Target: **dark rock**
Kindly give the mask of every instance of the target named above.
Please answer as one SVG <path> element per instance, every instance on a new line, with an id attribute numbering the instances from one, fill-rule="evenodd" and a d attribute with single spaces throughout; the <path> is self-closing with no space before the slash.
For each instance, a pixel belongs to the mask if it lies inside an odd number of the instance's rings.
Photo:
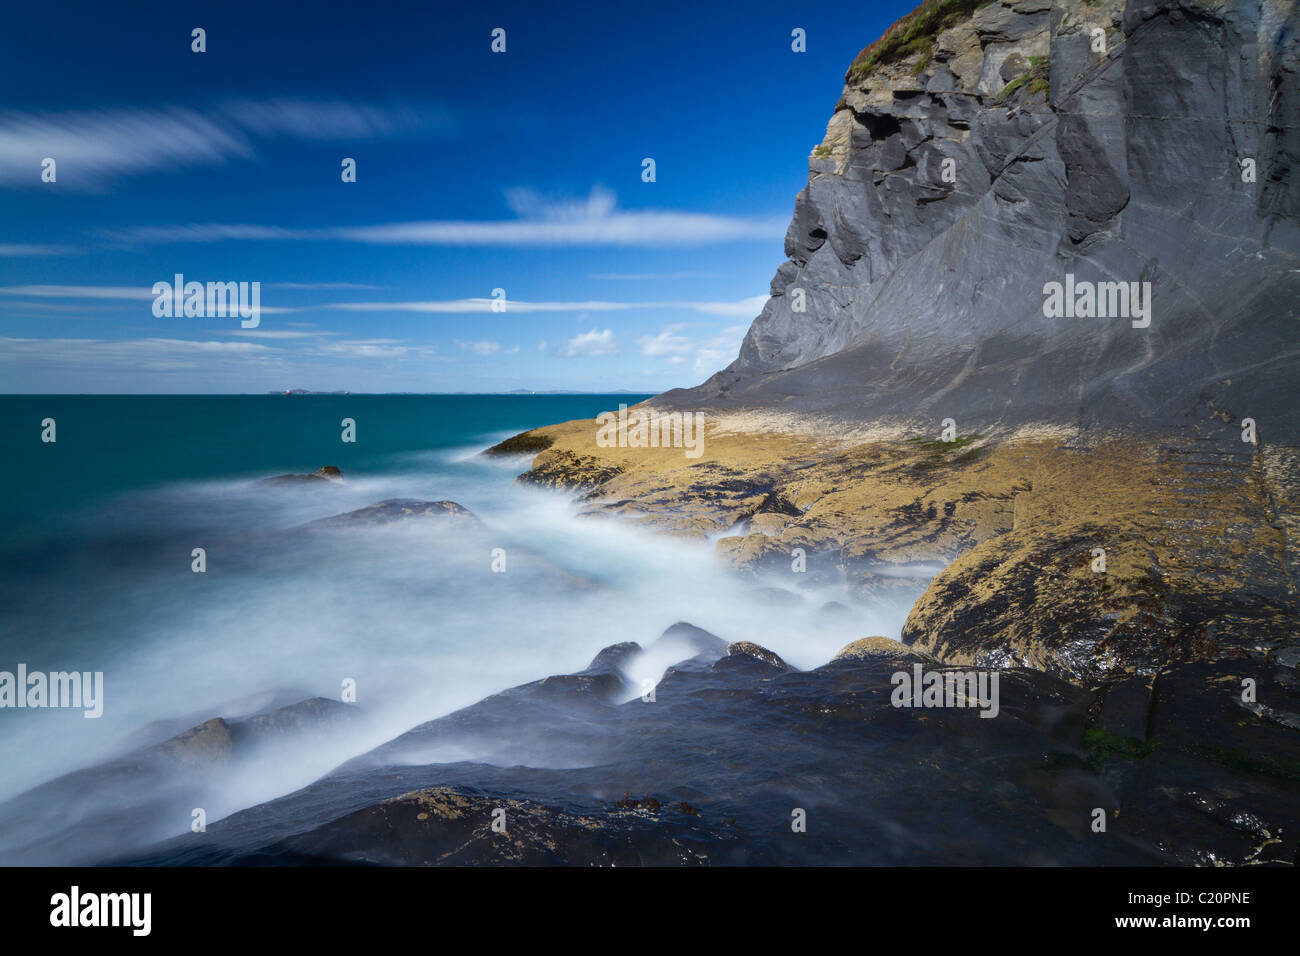
<path id="1" fill-rule="evenodd" d="M 133 844 L 139 845 L 188 828 L 193 807 L 211 806 L 209 798 L 274 747 L 310 746 L 313 735 L 331 733 L 358 716 L 358 708 L 321 697 L 237 719 L 212 718 L 161 742 L 96 766 L 66 774 L 0 804 L 0 859 L 9 864 L 84 864 Z"/>
<path id="2" fill-rule="evenodd" d="M 549 448 L 554 440 L 548 436 L 540 434 L 530 430 L 511 437 L 485 450 L 482 454 L 495 456 L 504 455 L 522 455 L 526 454 L 535 455 Z"/>
<path id="3" fill-rule="evenodd" d="M 1293 732 L 1240 709 L 1240 677 L 1256 676 L 1261 700 L 1286 711 L 1298 709 L 1261 663 L 1179 665 L 1155 680 L 1150 736 L 1140 741 L 1100 727 L 1093 712 L 1099 695 L 1031 670 L 1003 670 L 996 719 L 958 708 L 901 709 L 890 703 L 899 660 L 888 656 L 846 657 L 810 672 L 783 671 L 743 652 L 719 660 L 751 664 L 678 673 L 652 705 L 637 700 L 593 708 L 580 687 L 563 683 L 542 701 L 537 684 L 526 685 L 430 723 L 421 732 L 457 762 L 419 761 L 414 751 L 388 744 L 304 789 L 209 826 L 208 834 L 174 839 L 119 862 L 158 864 L 652 864 L 1120 864 L 1281 862 L 1294 855 L 1300 815 Z M 792 807 L 806 808 L 812 826 L 792 841 L 789 821 Z M 1093 809 L 1107 810 L 1108 832 L 1092 833 Z M 492 831 L 494 812 L 503 810 L 506 833 Z"/>
<path id="4" fill-rule="evenodd" d="M 775 607 L 789 607 L 798 606 L 804 604 L 804 598 L 795 592 L 780 587 L 762 587 L 753 589 L 750 593 L 754 599 L 764 604 Z M 785 556 L 781 555 L 783 561 Z"/>
<path id="5" fill-rule="evenodd" d="M 638 642 L 622 642 L 618 644 L 608 646 L 600 651 L 587 667 L 585 673 L 595 674 L 612 673 L 617 673 L 633 658 L 644 652 Z"/>
<path id="6" fill-rule="evenodd" d="M 653 812 L 660 810 L 663 806 L 661 802 L 651 797 L 639 799 L 632 798 L 629 794 L 625 794 L 623 798 L 613 805 L 620 809 L 642 809 L 649 810 Z"/>
<path id="7" fill-rule="evenodd" d="M 793 670 L 779 655 L 752 642 L 746 641 L 738 641 L 728 645 L 726 649 L 728 657 L 739 657 L 755 659 L 771 667 L 784 671 Z"/>
<path id="8" fill-rule="evenodd" d="M 661 805 L 654 800 L 616 804 L 613 809 L 594 808 L 578 812 L 556 805 L 491 795 L 462 788 L 432 787 L 401 795 L 280 842 L 245 862 L 282 864 L 300 862 L 363 865 L 554 865 L 581 861 L 590 865 L 619 866 L 654 865 L 699 865 L 709 862 L 709 848 L 736 838 L 724 828 L 710 829 L 687 814 L 675 815 L 672 830 L 660 823 L 655 813 L 643 813 L 642 805 L 657 812 Z M 493 830 L 494 820 L 504 825 L 504 831 Z"/>
<path id="9" fill-rule="evenodd" d="M 342 514 L 310 522 L 306 527 L 315 529 L 360 526 L 381 526 L 417 518 L 433 518 L 468 525 L 479 525 L 479 519 L 470 511 L 453 501 L 427 501 L 416 499 L 392 499 Z"/>
<path id="10" fill-rule="evenodd" d="M 834 656 L 833 661 L 878 657 L 901 659 L 907 658 L 932 659 L 899 641 L 882 636 L 872 636 L 855 641 L 845 646 Z"/>
<path id="11" fill-rule="evenodd" d="M 1230 422 L 1294 404 L 1293 334 L 1293 305 L 1300 295 L 1300 77 L 1300 35 L 1293 10 L 1241 0 L 1125 6 L 1121 30 L 1108 29 L 1108 57 L 1093 53 L 1088 25 L 1111 20 L 1081 0 L 982 5 L 934 51 L 962 88 L 948 93 L 941 81 L 920 85 L 902 64 L 850 75 L 828 133 L 835 161 L 814 167 L 795 207 L 773 294 L 753 323 L 734 363 L 697 388 L 667 393 L 654 401 L 663 408 L 773 408 L 825 418 L 916 426 L 954 417 L 982 430 L 1033 422 L 1155 428 L 1203 420 L 1212 411 Z M 1043 316 L 1044 285 L 1069 273 L 1081 281 L 1151 282 L 1151 325 L 1135 329 L 1126 318 L 1053 319 Z M 1276 441 L 1300 443 L 1300 419 L 1276 413 L 1268 418 Z M 1239 160 L 1256 159 L 1258 183 L 1242 182 Z M 955 183 L 938 177 L 943 157 L 955 160 Z M 807 312 L 793 313 L 791 287 L 804 290 Z M 1004 103 L 1003 87 L 1026 80 Z M 1037 78 L 1034 57 L 1051 73 Z M 1032 69 L 1005 79 L 1022 62 Z"/>
<path id="12" fill-rule="evenodd" d="M 309 474 L 286 474 L 263 479 L 258 483 L 263 484 L 280 486 L 287 485 L 314 484 L 342 480 L 341 470 L 334 466 L 323 466 L 313 473 Z"/>
<path id="13" fill-rule="evenodd" d="M 697 657 L 711 661 L 721 657 L 727 653 L 728 645 L 726 641 L 702 629 L 685 622 L 678 622 L 665 630 L 661 636 L 649 646 L 648 651 L 660 652 L 676 661 Z"/>

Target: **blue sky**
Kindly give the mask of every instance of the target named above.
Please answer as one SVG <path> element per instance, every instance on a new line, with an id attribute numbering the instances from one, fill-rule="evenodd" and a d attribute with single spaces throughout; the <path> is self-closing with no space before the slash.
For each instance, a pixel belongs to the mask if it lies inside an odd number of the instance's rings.
<path id="1" fill-rule="evenodd" d="M 658 390 L 697 383 L 732 360 L 783 259 L 783 233 L 853 56 L 914 4 L 667 3 L 588 5 L 387 3 L 293 5 L 226 3 L 111 9 L 105 4 L 11 5 L 0 41 L 0 392 L 259 392 L 290 387 L 355 391 Z M 229 317 L 155 318 L 151 287 L 178 272 L 188 280 L 261 282 L 262 317 L 254 330 Z M 207 53 L 190 51 L 194 27 L 206 29 Z M 492 29 L 506 30 L 506 53 L 490 52 Z M 344 157 L 357 160 L 356 183 L 340 180 Z M 791 51 L 793 29 L 806 30 L 807 53 Z M 56 160 L 56 182 L 40 181 L 45 157 Z M 641 181 L 645 157 L 656 160 L 656 182 Z M 505 289 L 506 312 L 489 309 L 496 288 Z"/>

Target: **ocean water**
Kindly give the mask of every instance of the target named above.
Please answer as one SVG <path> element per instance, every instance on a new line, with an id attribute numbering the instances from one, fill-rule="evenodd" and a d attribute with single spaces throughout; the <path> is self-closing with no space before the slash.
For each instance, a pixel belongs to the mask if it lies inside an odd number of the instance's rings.
<path id="1" fill-rule="evenodd" d="M 906 608 L 860 608 L 831 622 L 816 611 L 826 601 L 848 599 L 834 590 L 806 593 L 802 603 L 774 608 L 753 600 L 754 584 L 721 569 L 710 542 L 672 539 L 610 520 L 581 517 L 571 496 L 515 484 L 528 458 L 483 458 L 478 452 L 505 437 L 539 425 L 592 416 L 645 396 L 393 396 L 9 396 L 0 399 L 0 670 L 98 672 L 104 673 L 103 716 L 92 720 L 70 709 L 0 709 L 0 801 L 61 774 L 120 755 L 216 716 L 231 718 L 312 696 L 339 699 L 345 681 L 353 682 L 364 721 L 309 748 L 288 750 L 255 769 L 226 779 L 208 801 L 209 820 L 304 786 L 339 764 L 417 725 L 516 684 L 582 669 L 603 646 L 622 641 L 650 642 L 675 621 L 687 620 L 728 640 L 756 640 L 802 668 L 824 664 L 845 642 L 871 633 L 898 634 Z M 455 501 L 475 513 L 482 525 L 419 519 L 382 526 L 303 531 L 307 523 L 394 498 Z M 313 471 L 327 464 L 341 468 L 344 481 L 283 487 L 258 484 L 266 476 Z M 634 678 L 654 681 L 670 662 L 646 658 Z M 357 442 L 341 442 L 343 418 L 355 419 Z M 57 442 L 41 442 L 42 420 L 56 421 Z M 193 548 L 206 551 L 206 572 L 192 571 Z M 492 567 L 497 548 L 506 560 L 504 574 Z"/>

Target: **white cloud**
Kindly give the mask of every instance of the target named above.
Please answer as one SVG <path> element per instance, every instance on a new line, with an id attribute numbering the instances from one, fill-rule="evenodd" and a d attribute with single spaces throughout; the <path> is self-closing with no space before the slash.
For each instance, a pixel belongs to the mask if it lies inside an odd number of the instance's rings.
<path id="1" fill-rule="evenodd" d="M 693 347 L 691 340 L 676 333 L 680 326 L 672 326 L 665 329 L 655 336 L 645 336 L 637 340 L 641 350 L 641 354 L 650 357 L 682 356 L 690 352 Z"/>
<path id="2" fill-rule="evenodd" d="M 756 317 L 768 299 L 769 295 L 758 295 L 734 302 L 702 302 L 688 303 L 687 307 L 704 313 L 722 316 L 751 317 Z"/>
<path id="3" fill-rule="evenodd" d="M 72 247 L 63 245 L 34 244 L 22 243 L 0 243 L 0 258 L 13 257 L 29 257 L 58 256 L 70 254 L 76 251 Z"/>
<path id="4" fill-rule="evenodd" d="M 156 337 L 129 339 L 51 338 L 47 339 L 0 337 L 0 361 L 79 367 L 118 371 L 163 371 L 202 370 L 212 373 L 249 366 L 282 367 L 292 360 L 311 359 L 389 360 L 403 358 L 428 359 L 436 357 L 436 350 L 429 346 L 407 344 L 398 339 L 359 339 L 294 343 L 292 350 L 252 341 L 197 340 Z M 232 333 L 276 341 L 310 333 L 250 331 Z"/>
<path id="5" fill-rule="evenodd" d="M 294 340 L 315 339 L 321 336 L 336 335 L 340 333 L 329 331 L 303 331 L 236 328 L 232 329 L 223 328 L 219 329 L 208 329 L 212 334 L 230 335 L 271 340 Z"/>
<path id="6" fill-rule="evenodd" d="M 622 281 L 652 281 L 678 280 L 688 278 L 706 278 L 717 275 L 713 273 L 693 271 L 679 271 L 666 273 L 605 273 L 591 274 L 589 278 L 597 280 Z"/>
<path id="7" fill-rule="evenodd" d="M 598 331 L 593 329 L 568 340 L 565 344 L 557 349 L 556 354 L 565 357 L 583 357 L 606 356 L 617 354 L 617 347 L 612 330 L 608 329 Z"/>
<path id="8" fill-rule="evenodd" d="M 276 282 L 272 283 L 264 283 L 267 287 L 294 290 L 320 291 L 325 290 L 371 290 L 377 287 L 372 285 L 342 282 L 301 283 L 297 282 Z"/>
<path id="9" fill-rule="evenodd" d="M 711 315 L 747 317 L 758 314 L 767 296 L 756 296 L 732 302 L 676 300 L 647 302 L 625 302 L 601 300 L 569 301 L 542 301 L 506 300 L 506 313 L 609 312 L 640 310 L 685 310 Z M 431 314 L 489 314 L 500 301 L 482 297 L 447 300 L 327 303 L 313 308 L 360 312 L 407 312 Z M 100 286 L 26 285 L 0 287 L 0 295 L 34 298 L 113 300 L 151 300 L 155 298 L 149 286 Z M 310 310 L 303 308 L 262 305 L 260 310 L 265 316 Z M 651 348 L 667 349 L 674 341 L 669 331 L 660 332 Z M 466 349 L 474 342 L 460 345 Z M 681 326 L 672 326 L 672 332 Z"/>
<path id="10" fill-rule="evenodd" d="M 140 299 L 151 300 L 155 298 L 149 286 L 77 286 L 55 285 L 0 286 L 0 294 L 41 298 L 83 298 L 107 300 Z"/>
<path id="11" fill-rule="evenodd" d="M 494 304 L 499 307 L 499 300 L 488 298 L 468 298 L 453 300 L 333 303 L 324 308 L 348 311 L 398 311 L 424 313 L 461 314 L 492 313 Z M 614 311 L 645 307 L 634 303 L 588 301 L 568 302 L 538 302 L 506 300 L 506 313 L 581 311 Z"/>
<path id="12" fill-rule="evenodd" d="M 247 342 L 198 341 L 162 338 L 128 339 L 81 339 L 73 338 L 29 339 L 0 337 L 0 361 L 20 361 L 62 366 L 74 366 L 144 372 L 190 371 L 202 368 L 222 367 L 234 363 L 276 364 L 277 354 L 268 346 Z"/>
<path id="13" fill-rule="evenodd" d="M 497 352 L 501 350 L 501 345 L 497 342 L 489 340 L 464 341 L 458 339 L 454 342 L 460 347 L 462 351 L 470 351 L 479 355 L 489 355 Z"/>
<path id="14" fill-rule="evenodd" d="M 506 300 L 506 313 L 567 312 L 606 312 L 636 310 L 685 310 L 720 316 L 757 316 L 768 296 L 755 296 L 733 302 L 679 300 L 675 301 L 626 302 L 602 300 L 570 301 L 546 301 Z M 449 300 L 334 303 L 322 307 L 331 309 L 349 311 L 398 311 L 437 314 L 473 314 L 494 312 L 493 305 L 500 301 L 489 298 L 480 297 Z"/>
<path id="15" fill-rule="evenodd" d="M 326 357 L 342 357 L 362 359 L 391 359 L 405 357 L 433 357 L 437 351 L 431 347 L 406 345 L 397 339 L 369 339 L 367 340 L 348 340 L 320 343 L 311 350 L 311 354 Z"/>
<path id="16" fill-rule="evenodd" d="M 270 100 L 230 100 L 219 107 L 220 112 L 248 133 L 265 137 L 285 136 L 311 140 L 365 140 L 386 138 L 416 132 L 447 132 L 457 127 L 456 119 L 445 107 L 435 104 L 425 104 L 417 108 L 409 106 L 377 106 L 364 103 L 277 98 Z"/>
<path id="17" fill-rule="evenodd" d="M 690 357 L 694 357 L 694 368 L 696 372 L 713 372 L 731 362 L 736 356 L 748 328 L 744 325 L 729 326 L 716 335 L 697 341 L 679 333 L 683 324 L 675 324 L 665 327 L 657 335 L 640 337 L 637 341 L 643 356 L 663 359 L 668 365 L 684 365 Z"/>
<path id="18" fill-rule="evenodd" d="M 729 364 L 738 356 L 740 348 L 749 327 L 745 325 L 734 325 L 726 328 L 718 335 L 699 344 L 696 352 L 694 368 L 696 372 L 711 373 L 719 370 Z"/>
<path id="19" fill-rule="evenodd" d="M 235 159 L 250 160 L 256 155 L 257 140 L 278 137 L 318 140 L 362 140 L 394 136 L 406 132 L 446 130 L 455 124 L 440 107 L 392 108 L 337 101 L 316 101 L 281 98 L 266 101 L 234 100 L 201 110 L 187 107 L 96 109 L 52 114 L 0 113 L 0 186 L 41 186 L 41 161 L 48 156 L 57 162 L 57 183 L 76 189 L 97 189 L 116 177 L 191 166 L 223 164 Z"/>
<path id="20" fill-rule="evenodd" d="M 0 295 L 9 295 L 28 298 L 51 298 L 109 300 L 113 301 L 130 300 L 152 300 L 156 298 L 151 286 L 79 286 L 57 285 L 0 286 Z M 259 305 L 259 313 L 263 315 L 285 314 L 300 311 L 294 308 Z M 171 282 L 172 277 L 168 276 L 165 281 Z"/>
<path id="21" fill-rule="evenodd" d="M 256 240 L 335 240 L 381 245 L 503 246 L 665 246 L 780 239 L 786 231 L 786 216 L 759 219 L 669 210 L 618 210 L 612 193 L 597 186 L 585 200 L 554 201 L 529 190 L 511 190 L 506 202 L 518 218 L 511 220 L 441 220 L 305 229 L 253 225 L 201 224 L 136 228 L 111 233 L 113 237 L 129 241 L 207 242 L 231 239 Z"/>

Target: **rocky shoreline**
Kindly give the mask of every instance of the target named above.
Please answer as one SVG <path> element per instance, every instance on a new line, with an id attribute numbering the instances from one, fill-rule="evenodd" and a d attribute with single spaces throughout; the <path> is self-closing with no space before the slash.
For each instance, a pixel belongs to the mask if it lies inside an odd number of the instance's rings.
<path id="1" fill-rule="evenodd" d="M 918 653 L 943 665 L 1044 673 L 1086 694 L 1076 743 L 1133 804 L 1191 808 L 1212 818 L 1255 821 L 1275 861 L 1295 862 L 1300 789 L 1300 686 L 1295 628 L 1300 612 L 1294 581 L 1296 476 L 1293 450 L 1242 442 L 1239 433 L 1127 436 L 1089 443 L 1077 433 L 1050 438 L 1050 427 L 949 443 L 893 435 L 861 442 L 819 422 L 797 431 L 746 433 L 741 416 L 718 413 L 699 462 L 686 462 L 674 449 L 610 449 L 597 446 L 595 421 L 565 423 L 529 433 L 550 442 L 519 480 L 574 490 L 585 515 L 637 521 L 670 533 L 712 540 L 717 556 L 742 574 L 782 575 L 797 590 L 791 555 L 803 551 L 808 569 L 842 575 L 860 601 L 916 593 L 898 653 Z M 1198 862 L 1258 862 L 1249 852 L 1231 860 L 1207 849 Z M 931 580 L 915 574 L 926 565 L 943 567 Z M 1178 811 L 1179 826 L 1193 827 L 1185 812 Z"/>
<path id="2" fill-rule="evenodd" d="M 3 807 L 11 831 L 79 805 L 82 822 L 59 837 L 67 861 L 145 865 L 579 865 L 834 864 L 1295 865 L 1300 827 L 1300 683 L 1283 572 L 1265 575 L 1270 560 L 1285 568 L 1284 520 L 1250 523 L 1286 497 L 1258 463 L 1214 475 L 1213 493 L 1188 495 L 1198 466 L 1041 436 L 981 437 L 950 451 L 898 437 L 861 442 L 785 433 L 746 434 L 732 422 L 709 429 L 703 458 L 688 465 L 594 444 L 594 421 L 565 423 L 528 433 L 550 440 L 519 480 L 568 488 L 589 520 L 633 521 L 699 539 L 740 575 L 767 582 L 784 572 L 786 593 L 798 595 L 804 582 L 835 575 L 859 585 L 841 613 L 920 590 L 901 639 L 863 635 L 822 666 L 802 671 L 740 633 L 718 636 L 682 622 L 650 644 L 613 643 L 580 672 L 543 678 L 413 728 L 297 791 L 128 856 L 96 854 L 94 833 L 146 835 L 160 814 L 178 815 L 209 780 L 275 738 L 307 746 L 357 709 L 318 699 L 234 720 L 214 719 L 108 764 L 49 783 Z M 965 676 L 997 673 L 1000 698 L 990 720 L 968 706 L 900 707 L 899 675 Z M 393 501 L 312 524 L 316 531 L 433 520 L 473 548 L 479 521 L 452 502 Z M 1176 576 L 1179 556 L 1197 555 L 1198 540 L 1154 531 L 1197 507 L 1206 538 L 1253 527 L 1248 547 L 1226 548 L 1213 576 Z M 637 659 L 671 663 L 649 698 L 633 677 Z M 1110 554 L 1105 573 L 1091 570 L 1095 540 Z M 793 548 L 806 550 L 808 573 L 790 570 Z"/>
<path id="3" fill-rule="evenodd" d="M 612 633 L 586 668 L 517 685 L 373 746 L 301 789 L 237 811 L 198 833 L 164 839 L 153 820 L 180 815 L 200 786 L 272 730 L 310 746 L 313 733 L 338 733 L 334 707 L 315 701 L 210 720 L 116 760 L 51 782 L 0 807 L 8 850 L 79 862 L 149 865 L 1300 865 L 1300 538 L 1300 428 L 1295 417 L 1295 303 L 1300 295 L 1300 42 L 1294 1 L 928 0 L 855 60 L 796 203 L 781 267 L 735 362 L 696 388 L 666 392 L 635 409 L 704 422 L 694 447 L 601 441 L 597 419 L 531 428 L 488 451 L 520 458 L 520 483 L 570 495 L 583 522 L 613 521 L 694 542 L 749 585 L 746 599 L 765 607 L 838 592 L 819 612 L 852 624 L 876 606 L 901 608 L 898 635 L 863 632 L 821 666 L 798 669 L 748 634 L 678 622 L 645 647 Z M 482 574 L 489 541 L 478 518 L 455 502 L 394 499 L 292 529 L 297 538 L 420 521 L 446 534 L 429 558 L 455 574 Z M 1077 282 L 1145 290 L 1144 315 L 1054 314 L 1043 304 L 1046 289 Z M 522 552 L 554 596 L 591 583 Z M 341 475 L 328 469 L 270 479 L 277 486 L 331 488 Z M 130 832 L 136 847 L 113 854 L 103 833 Z M 668 668 L 651 688 L 638 679 L 638 661 Z"/>

